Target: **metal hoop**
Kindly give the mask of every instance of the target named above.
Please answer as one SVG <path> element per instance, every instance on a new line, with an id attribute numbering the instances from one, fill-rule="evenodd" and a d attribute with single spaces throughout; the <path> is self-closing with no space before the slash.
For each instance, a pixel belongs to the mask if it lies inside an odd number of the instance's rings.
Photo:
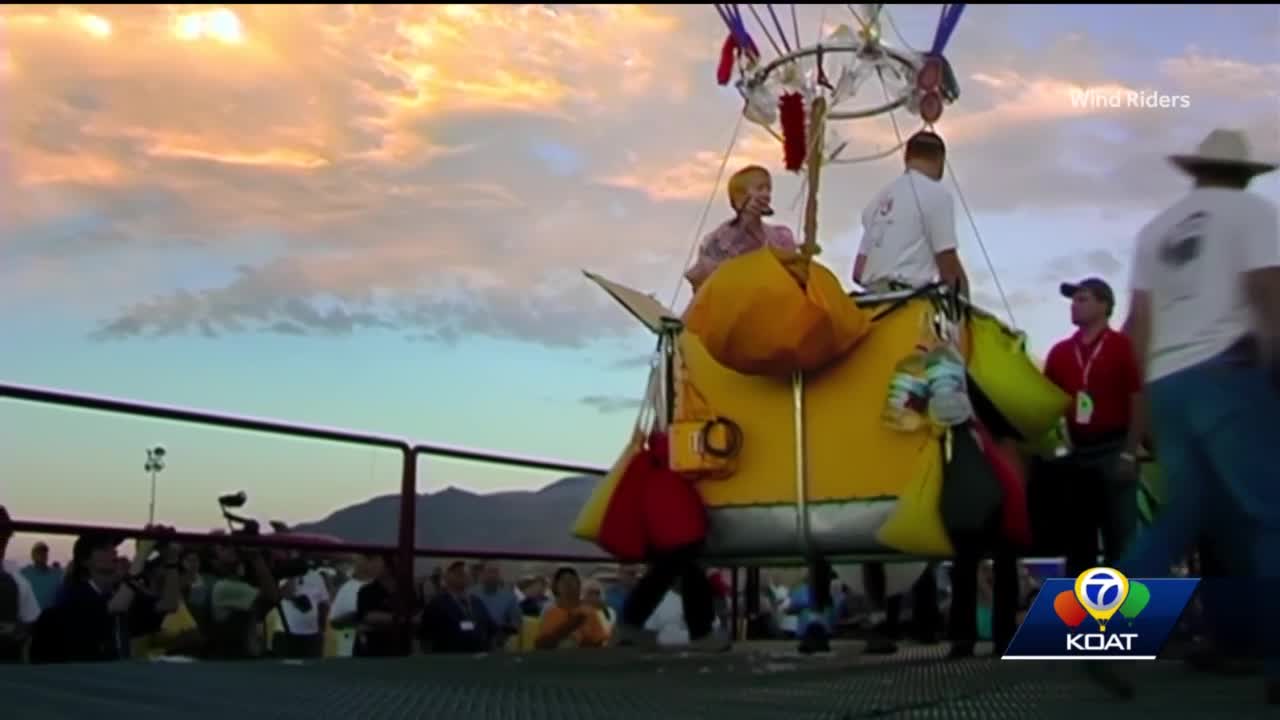
<path id="1" fill-rule="evenodd" d="M 828 45 L 820 44 L 800 49 L 781 55 L 738 82 L 738 88 L 745 101 L 749 99 L 750 91 L 764 84 L 772 73 L 784 66 L 804 58 L 831 53 L 845 53 L 859 55 L 872 51 L 883 54 L 912 76 L 919 71 L 921 60 L 912 53 L 908 53 L 880 44 L 845 43 Z M 862 110 L 846 111 L 830 111 L 826 116 L 828 120 L 850 120 L 867 118 L 891 112 L 907 104 L 916 92 L 914 84 L 909 82 L 901 95 L 880 105 Z"/>

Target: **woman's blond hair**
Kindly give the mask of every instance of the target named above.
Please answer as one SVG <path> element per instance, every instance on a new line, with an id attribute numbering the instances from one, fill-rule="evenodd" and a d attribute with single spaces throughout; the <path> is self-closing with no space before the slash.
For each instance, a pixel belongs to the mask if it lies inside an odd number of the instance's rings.
<path id="1" fill-rule="evenodd" d="M 753 181 L 761 178 L 771 181 L 771 173 L 765 168 L 758 165 L 750 165 L 739 170 L 730 177 L 727 184 L 727 191 L 731 207 L 736 211 L 741 210 L 748 189 Z"/>

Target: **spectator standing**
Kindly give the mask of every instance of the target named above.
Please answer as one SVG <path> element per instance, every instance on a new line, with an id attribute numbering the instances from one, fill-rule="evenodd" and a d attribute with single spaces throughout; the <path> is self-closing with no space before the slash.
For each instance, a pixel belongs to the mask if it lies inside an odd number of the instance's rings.
<path id="1" fill-rule="evenodd" d="M 409 655 L 412 650 L 411 638 L 401 632 L 397 624 L 397 608 L 398 588 L 394 564 L 391 556 L 372 555 L 366 559 L 366 572 L 372 578 L 359 588 L 357 595 L 356 621 L 358 625 L 358 632 L 353 651 L 355 657 L 396 657 Z"/>
<path id="2" fill-rule="evenodd" d="M 323 628 L 327 626 L 331 603 L 327 584 L 322 574 L 316 568 L 310 568 L 301 576 L 286 580 L 282 586 L 280 610 L 283 622 L 282 632 L 277 633 L 273 641 L 273 647 L 278 655 L 297 659 L 322 657 L 324 646 Z"/>
<path id="3" fill-rule="evenodd" d="M 5 508 L 0 505 L 0 663 L 15 663 L 23 660 L 30 631 L 40 616 L 40 608 L 36 595 L 26 578 L 12 565 L 5 558 L 12 535 L 9 517 Z"/>
<path id="4" fill-rule="evenodd" d="M 468 569 L 464 561 L 456 561 L 448 566 L 444 574 L 442 591 L 430 599 L 423 613 L 420 629 L 420 637 L 425 651 L 436 653 L 478 653 L 491 651 L 494 646 L 496 630 L 483 603 L 469 592 Z"/>
<path id="5" fill-rule="evenodd" d="M 41 609 L 52 606 L 57 594 L 58 589 L 64 580 L 62 570 L 49 564 L 49 546 L 43 542 L 37 542 L 31 549 L 31 563 L 20 571 L 33 591 Z"/>
<path id="6" fill-rule="evenodd" d="M 510 638 L 518 637 L 523 623 L 523 615 L 513 589 L 504 583 L 500 567 L 493 561 L 484 564 L 480 572 L 480 581 L 476 590 L 476 595 L 485 606 L 497 634 L 495 641 L 496 647 L 504 647 Z"/>

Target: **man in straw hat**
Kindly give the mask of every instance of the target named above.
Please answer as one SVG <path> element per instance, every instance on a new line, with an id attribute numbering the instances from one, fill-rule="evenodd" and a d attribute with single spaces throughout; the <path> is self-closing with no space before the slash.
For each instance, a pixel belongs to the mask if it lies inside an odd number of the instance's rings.
<path id="1" fill-rule="evenodd" d="M 1280 231 L 1275 205 L 1247 189 L 1253 178 L 1276 169 L 1277 165 L 1252 159 L 1243 133 L 1215 129 L 1192 154 L 1171 156 L 1170 161 L 1194 180 L 1191 191 L 1143 228 L 1138 237 L 1132 272 L 1132 296 L 1126 329 L 1145 372 L 1156 449 L 1169 489 L 1169 502 L 1150 529 L 1140 536 L 1116 566 L 1129 577 L 1163 577 L 1191 544 L 1204 539 L 1217 549 L 1226 577 L 1204 582 L 1203 599 L 1210 615 L 1245 624 L 1260 641 L 1266 668 L 1268 703 L 1280 703 L 1280 621 L 1260 605 L 1280 592 L 1280 479 L 1273 453 L 1280 444 Z M 1130 697 L 1135 689 L 1110 666 L 1086 662 L 1094 678 L 1120 697 Z"/>

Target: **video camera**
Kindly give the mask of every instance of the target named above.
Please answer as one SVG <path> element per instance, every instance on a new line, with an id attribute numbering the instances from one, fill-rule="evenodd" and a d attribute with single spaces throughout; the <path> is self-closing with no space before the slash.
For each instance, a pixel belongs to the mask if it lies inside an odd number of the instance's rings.
<path id="1" fill-rule="evenodd" d="M 242 509 L 247 503 L 247 495 L 243 490 L 235 493 L 219 496 L 218 505 L 232 535 L 251 536 L 260 536 L 260 524 L 257 520 L 233 513 L 232 509 Z M 276 579 L 286 579 L 302 577 L 315 568 L 314 564 L 302 557 L 280 551 L 272 551 L 268 556 L 271 573 Z M 287 534 L 287 525 L 277 521 L 272 521 L 273 534 Z"/>

